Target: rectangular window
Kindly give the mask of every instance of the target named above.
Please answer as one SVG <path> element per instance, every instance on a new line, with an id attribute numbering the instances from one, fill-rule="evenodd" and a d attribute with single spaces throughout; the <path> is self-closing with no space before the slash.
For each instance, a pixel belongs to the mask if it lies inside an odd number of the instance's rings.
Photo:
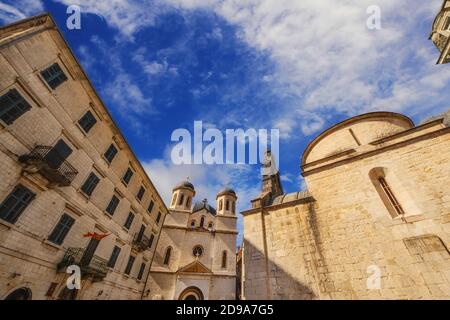
<path id="1" fill-rule="evenodd" d="M 135 216 L 131 211 L 128 216 L 124 225 L 124 226 L 127 230 L 130 229 L 131 226 Z"/>
<path id="2" fill-rule="evenodd" d="M 114 214 L 117 207 L 120 202 L 119 198 L 117 196 L 113 195 L 111 200 L 106 209 L 106 212 L 112 215 Z"/>
<path id="3" fill-rule="evenodd" d="M 144 196 L 145 191 L 144 187 L 141 186 L 138 192 L 137 197 L 138 200 L 142 200 L 143 194 Z"/>
<path id="4" fill-rule="evenodd" d="M 151 200 L 147 210 L 148 210 L 148 211 L 151 215 L 154 206 L 154 202 L 155 201 Z"/>
<path id="5" fill-rule="evenodd" d="M 58 169 L 64 162 L 72 153 L 72 150 L 63 139 L 60 139 L 53 147 L 45 156 L 46 163 L 53 169 Z"/>
<path id="6" fill-rule="evenodd" d="M 105 159 L 110 163 L 111 163 L 116 155 L 117 155 L 118 151 L 114 144 L 111 144 L 107 150 L 104 155 Z"/>
<path id="7" fill-rule="evenodd" d="M 131 169 L 132 168 L 128 168 L 125 174 L 122 179 L 125 184 L 128 184 L 130 181 L 134 173 L 133 172 Z"/>
<path id="8" fill-rule="evenodd" d="M 87 134 L 97 122 L 96 118 L 94 116 L 91 111 L 87 111 L 83 116 L 78 122 L 81 127 Z"/>
<path id="9" fill-rule="evenodd" d="M 121 248 L 117 246 L 114 246 L 112 253 L 108 262 L 107 266 L 111 268 L 115 268 L 114 267 L 120 254 L 121 250 Z"/>
<path id="10" fill-rule="evenodd" d="M 63 71 L 57 63 L 56 63 L 41 72 L 41 74 L 44 79 L 47 83 L 52 89 L 55 89 L 60 85 L 67 80 L 67 76 L 65 75 Z"/>
<path id="11" fill-rule="evenodd" d="M 404 215 L 405 213 L 401 205 L 400 204 L 392 191 L 386 181 L 382 176 L 378 180 L 389 201 L 397 214 L 398 215 Z"/>
<path id="12" fill-rule="evenodd" d="M 226 268 L 227 266 L 227 253 L 225 250 L 222 255 L 222 268 Z"/>
<path id="13" fill-rule="evenodd" d="M 134 256 L 130 256 L 125 270 L 124 273 L 127 275 L 129 275 L 132 269 L 135 258 Z"/>
<path id="14" fill-rule="evenodd" d="M 146 264 L 144 263 L 142 263 L 137 277 L 138 280 L 141 280 L 143 276 L 145 270 Z"/>
<path id="15" fill-rule="evenodd" d="M 61 245 L 73 225 L 75 221 L 75 219 L 68 215 L 67 214 L 63 214 L 58 223 L 53 230 L 48 238 L 48 240 L 58 245 Z"/>
<path id="16" fill-rule="evenodd" d="M 83 185 L 81 189 L 86 195 L 91 196 L 94 190 L 99 182 L 99 178 L 93 173 L 90 173 L 90 174 L 87 179 Z"/>
<path id="17" fill-rule="evenodd" d="M 154 234 L 151 234 L 149 241 L 149 246 L 147 247 L 151 248 L 155 237 Z"/>
<path id="18" fill-rule="evenodd" d="M 19 184 L 7 197 L 0 206 L 0 218 L 10 223 L 14 224 L 25 209 L 35 197 L 35 194 L 25 187 Z"/>
<path id="19" fill-rule="evenodd" d="M 30 105 L 19 93 L 16 89 L 10 89 L 7 93 L 0 97 L 0 119 L 8 125 L 12 124 L 13 122 L 26 112 L 31 109 Z"/>
<path id="20" fill-rule="evenodd" d="M 136 241 L 139 242 L 141 241 L 144 235 L 146 227 L 144 226 L 146 225 L 141 225 L 141 227 L 139 233 L 137 234 Z"/>
<path id="21" fill-rule="evenodd" d="M 158 212 L 157 219 L 156 217 L 156 221 L 159 225 L 159 223 L 161 219 L 161 215 L 162 217 L 161 212 Z"/>

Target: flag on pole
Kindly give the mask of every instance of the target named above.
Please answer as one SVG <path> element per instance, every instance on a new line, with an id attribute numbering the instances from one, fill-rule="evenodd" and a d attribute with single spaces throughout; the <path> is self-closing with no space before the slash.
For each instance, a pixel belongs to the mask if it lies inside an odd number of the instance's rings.
<path id="1" fill-rule="evenodd" d="M 99 234 L 95 232 L 94 233 L 88 232 L 88 233 L 83 235 L 83 237 L 90 237 L 95 238 L 95 239 L 100 241 L 101 240 L 106 237 L 110 235 L 111 234 Z"/>

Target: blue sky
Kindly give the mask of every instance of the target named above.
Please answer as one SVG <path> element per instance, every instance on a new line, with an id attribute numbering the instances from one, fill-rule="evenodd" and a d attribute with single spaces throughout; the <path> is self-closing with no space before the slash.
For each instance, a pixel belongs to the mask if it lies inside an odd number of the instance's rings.
<path id="1" fill-rule="evenodd" d="M 307 144 L 324 129 L 351 116 L 368 111 L 383 110 L 400 112 L 409 116 L 417 123 L 425 118 L 450 108 L 450 67 L 434 65 L 439 53 L 428 38 L 433 19 L 443 1 L 357 0 L 250 0 L 246 1 L 230 0 L 88 0 L 82 1 L 60 0 L 1 0 L 0 5 L 0 22 L 4 24 L 44 11 L 51 12 L 76 55 L 162 195 L 167 199 L 174 184 L 188 176 L 196 187 L 198 200 L 205 198 L 214 203 L 216 194 L 223 185 L 230 185 L 238 191 L 240 211 L 250 207 L 250 201 L 260 190 L 259 166 L 208 166 L 204 165 L 176 166 L 170 161 L 171 133 L 178 128 L 192 129 L 194 120 L 201 120 L 209 126 L 222 130 L 242 128 L 281 129 L 280 168 L 285 191 L 292 192 L 304 187 L 300 175 L 300 157 Z M 82 3 L 81 31 L 66 29 L 66 5 Z M 381 30 L 368 30 L 366 8 L 375 3 L 381 8 Z"/>

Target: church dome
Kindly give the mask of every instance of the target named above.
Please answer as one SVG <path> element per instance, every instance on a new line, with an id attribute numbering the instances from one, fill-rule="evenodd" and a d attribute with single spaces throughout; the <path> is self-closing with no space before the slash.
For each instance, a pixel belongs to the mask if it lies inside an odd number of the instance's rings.
<path id="1" fill-rule="evenodd" d="M 216 215 L 216 209 L 212 207 L 212 206 L 208 204 L 206 199 L 203 199 L 205 200 L 195 203 L 195 204 L 193 208 L 192 213 L 194 213 L 203 209 L 204 209 L 213 215 Z"/>
<path id="2" fill-rule="evenodd" d="M 174 191 L 175 189 L 184 188 L 188 188 L 194 190 L 195 190 L 193 184 L 188 181 L 183 181 L 179 183 L 175 186 Z"/>
<path id="3" fill-rule="evenodd" d="M 225 188 L 221 190 L 217 195 L 217 197 L 224 195 L 231 195 L 236 196 L 236 194 L 234 190 L 230 188 Z"/>

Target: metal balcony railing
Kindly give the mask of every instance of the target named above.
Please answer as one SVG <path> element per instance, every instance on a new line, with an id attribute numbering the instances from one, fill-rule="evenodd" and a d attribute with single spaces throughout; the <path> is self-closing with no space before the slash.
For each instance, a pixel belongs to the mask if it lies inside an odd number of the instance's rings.
<path id="1" fill-rule="evenodd" d="M 140 252 L 145 250 L 149 248 L 150 243 L 150 239 L 147 236 L 143 235 L 135 234 L 133 241 L 133 246 L 136 250 Z"/>
<path id="2" fill-rule="evenodd" d="M 58 184 L 62 186 L 69 186 L 78 173 L 78 171 L 67 161 L 56 152 L 52 147 L 39 145 L 34 148 L 29 154 L 20 156 L 19 161 L 27 165 L 32 167 L 40 173 L 50 181 Z"/>
<path id="3" fill-rule="evenodd" d="M 57 268 L 58 272 L 66 272 L 67 267 L 71 265 L 76 265 L 80 267 L 82 275 L 82 277 L 91 276 L 96 281 L 101 281 L 107 274 L 108 269 L 107 264 L 107 260 L 101 258 L 95 255 L 89 258 L 86 258 L 85 253 L 86 252 L 84 248 L 69 248 L 66 252 L 62 260 L 58 263 Z"/>

